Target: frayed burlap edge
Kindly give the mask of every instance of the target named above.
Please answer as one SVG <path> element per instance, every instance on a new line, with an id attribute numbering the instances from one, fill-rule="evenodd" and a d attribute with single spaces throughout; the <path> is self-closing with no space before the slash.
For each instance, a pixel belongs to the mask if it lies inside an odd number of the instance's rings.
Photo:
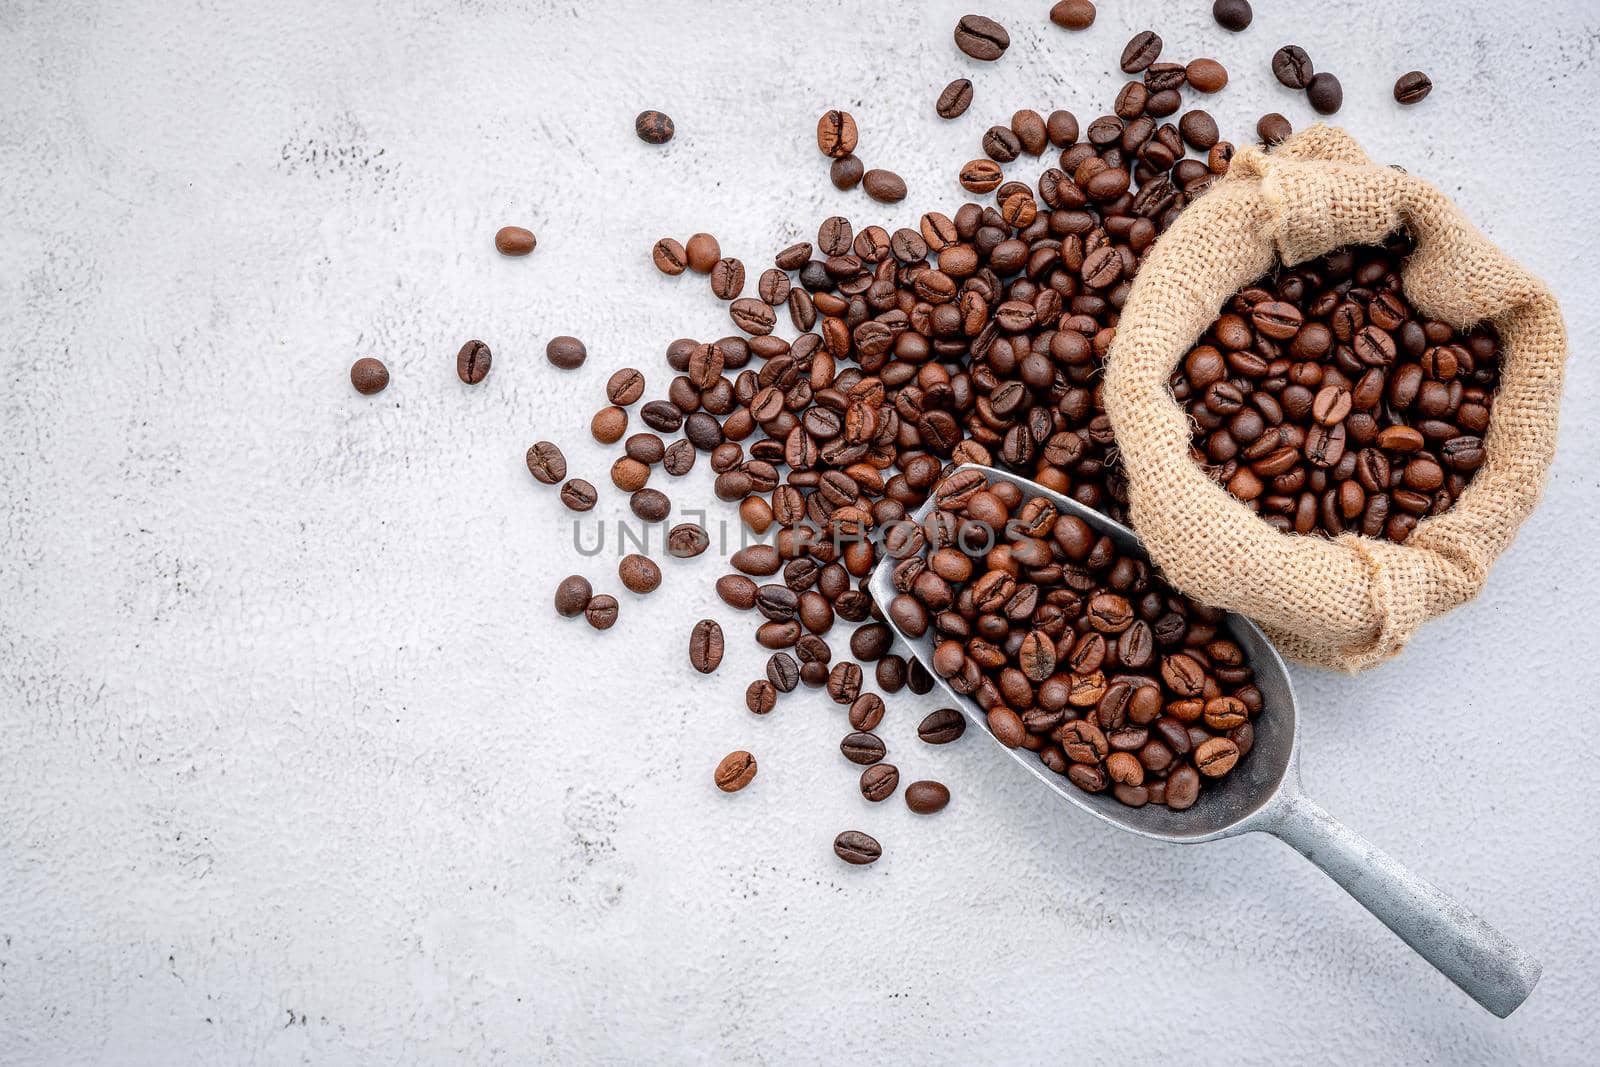
<path id="1" fill-rule="evenodd" d="M 1538 499 L 1554 450 L 1567 342 L 1558 306 L 1546 288 L 1485 238 L 1440 191 L 1418 178 L 1371 163 L 1347 133 L 1316 125 L 1269 152 L 1251 147 L 1237 153 L 1227 176 L 1183 212 L 1146 258 L 1128 296 L 1107 361 L 1104 400 L 1128 477 L 1131 522 L 1168 578 L 1187 595 L 1259 620 L 1286 654 L 1304 663 L 1355 672 L 1397 655 L 1421 624 L 1471 599 Z M 1347 534 L 1334 539 L 1280 534 L 1209 478 L 1190 457 L 1191 424 L 1169 391 L 1169 376 L 1233 293 L 1270 271 L 1276 258 L 1293 265 L 1347 244 L 1377 242 L 1404 225 L 1417 241 L 1402 273 L 1406 296 L 1421 313 L 1461 327 L 1490 321 L 1503 341 L 1502 377 L 1485 443 L 1487 460 L 1449 512 L 1423 520 L 1404 545 Z"/>

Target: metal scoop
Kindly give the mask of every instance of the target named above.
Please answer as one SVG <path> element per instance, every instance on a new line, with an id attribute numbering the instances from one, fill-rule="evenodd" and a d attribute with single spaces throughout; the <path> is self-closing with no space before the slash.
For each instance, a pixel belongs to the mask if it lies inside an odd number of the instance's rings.
<path id="1" fill-rule="evenodd" d="M 1345 826 L 1302 793 L 1297 758 L 1297 705 L 1290 677 L 1278 652 L 1254 622 L 1231 613 L 1223 626 L 1247 654 L 1265 705 L 1254 725 L 1254 745 L 1232 774 L 1207 788 L 1193 807 L 1180 813 L 1159 805 L 1130 808 L 1109 795 L 1086 793 L 1044 766 L 1033 751 L 1007 749 L 1019 765 L 1077 808 L 1125 830 L 1150 838 L 1186 844 L 1216 840 L 1252 832 L 1267 832 L 1284 841 L 1326 873 L 1419 954 L 1485 1008 L 1503 1019 L 1528 997 L 1540 977 L 1541 964 L 1455 900 L 1409 871 Z M 1086 506 L 1031 481 L 991 468 L 968 464 L 994 481 L 1012 482 L 1026 497 L 1039 496 L 1052 502 L 1061 514 L 1073 514 L 1112 539 L 1121 552 L 1147 558 L 1134 532 Z M 910 639 L 884 610 L 884 622 L 932 675 L 933 638 Z M 974 726 L 989 734 L 985 712 L 970 698 L 958 694 L 935 674 L 936 683 Z M 896 594 L 889 565 L 880 565 L 870 581 L 870 593 L 885 609 Z M 931 499 L 911 518 L 920 523 L 935 505 Z"/>

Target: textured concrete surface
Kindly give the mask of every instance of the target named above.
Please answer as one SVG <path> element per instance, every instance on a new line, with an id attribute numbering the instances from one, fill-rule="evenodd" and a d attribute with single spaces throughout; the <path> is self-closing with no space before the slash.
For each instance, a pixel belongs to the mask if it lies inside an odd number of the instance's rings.
<path id="1" fill-rule="evenodd" d="M 1099 26 L 1075 37 L 1046 23 L 1047 0 L 988 4 L 1014 39 L 1002 63 L 979 66 L 954 51 L 949 30 L 967 4 L 412 2 L 0 0 L 0 1028 L 0 1061 L 10 1064 L 727 1061 L 1591 1062 L 1597 997 L 1596 660 L 1596 227 L 1590 166 L 1600 147 L 1591 113 L 1600 17 L 1588 3 L 1261 4 L 1254 29 L 1232 38 L 1211 25 L 1205 0 L 1103 4 Z M 623 621 L 605 636 L 552 616 L 549 593 L 573 569 L 610 577 L 615 548 L 584 561 L 553 495 L 530 484 L 521 453 L 538 436 L 565 442 L 575 470 L 602 482 L 604 453 L 584 432 L 610 370 L 633 362 L 662 386 L 666 342 L 728 331 L 702 280 L 661 278 L 647 266 L 654 237 L 710 228 L 751 265 L 836 211 L 898 225 L 959 200 L 952 176 L 986 125 L 1025 105 L 1101 113 L 1118 84 L 1115 55 L 1147 23 L 1180 55 L 1218 54 L 1234 77 L 1212 112 L 1239 135 L 1266 108 L 1309 122 L 1309 108 L 1270 80 L 1267 57 L 1291 39 L 1344 77 L 1346 125 L 1376 154 L 1436 180 L 1563 297 L 1574 343 L 1563 442 L 1545 501 L 1478 601 L 1432 627 L 1399 662 L 1357 679 L 1302 672 L 1306 787 L 1324 804 L 1543 957 L 1544 983 L 1508 1022 L 1484 1014 L 1289 850 L 1262 837 L 1186 849 L 1121 836 L 1055 802 L 976 735 L 942 750 L 917 743 L 918 698 L 892 697 L 884 734 L 903 775 L 949 781 L 952 808 L 918 821 L 897 801 L 869 811 L 835 745 L 843 717 L 816 694 L 791 696 L 766 720 L 741 708 L 762 657 L 741 638 L 711 679 L 685 665 L 687 619 L 710 614 L 743 631 L 709 591 L 715 559 L 674 566 L 654 598 L 623 597 Z M 855 112 L 865 160 L 903 173 L 912 197 L 894 210 L 831 189 L 810 131 L 829 105 Z M 732 747 L 756 751 L 763 770 L 745 794 L 718 795 L 710 769 Z M 853 825 L 886 843 L 875 868 L 846 869 L 828 851 L 834 832 Z M 496 369 L 480 388 L 456 382 L 452 354 L 471 335 L 494 346 Z M 977 81 L 978 102 L 953 125 L 931 116 L 933 94 L 957 73 Z M 350 391 L 347 365 L 367 353 L 389 361 L 395 383 L 374 400 Z M 542 361 L 543 341 L 565 331 L 588 339 L 590 365 L 562 375 Z M 645 106 L 672 113 L 680 135 L 662 150 L 635 141 L 631 117 Z M 510 221 L 536 229 L 541 247 L 525 262 L 493 255 L 490 234 Z M 1394 76 L 1421 65 L 1439 89 L 1412 112 L 1389 101 Z M 704 464 L 673 492 L 682 505 L 712 500 Z"/>

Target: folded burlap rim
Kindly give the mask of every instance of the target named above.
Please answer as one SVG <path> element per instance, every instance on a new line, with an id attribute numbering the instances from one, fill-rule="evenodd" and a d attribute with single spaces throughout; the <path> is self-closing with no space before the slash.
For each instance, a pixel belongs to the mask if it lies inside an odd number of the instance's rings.
<path id="1" fill-rule="evenodd" d="M 1306 663 L 1355 673 L 1397 655 L 1421 624 L 1471 599 L 1538 500 L 1555 445 L 1567 341 L 1559 307 L 1546 287 L 1485 238 L 1439 190 L 1416 177 L 1371 162 L 1351 137 L 1339 129 L 1314 125 L 1270 152 L 1251 147 L 1237 152 L 1227 176 L 1183 212 L 1145 258 L 1125 305 L 1107 361 L 1104 400 L 1127 474 L 1131 523 L 1170 582 L 1189 596 L 1257 619 L 1288 656 Z M 1449 512 L 1422 520 L 1404 545 L 1350 534 L 1332 538 L 1279 533 L 1209 478 L 1190 456 L 1191 423 L 1168 389 L 1170 375 L 1231 296 L 1281 262 L 1294 265 L 1348 244 L 1374 244 L 1403 226 L 1417 242 L 1402 271 L 1404 294 L 1421 313 L 1462 328 L 1487 321 L 1498 331 L 1503 347 L 1502 377 L 1485 440 L 1486 461 Z"/>

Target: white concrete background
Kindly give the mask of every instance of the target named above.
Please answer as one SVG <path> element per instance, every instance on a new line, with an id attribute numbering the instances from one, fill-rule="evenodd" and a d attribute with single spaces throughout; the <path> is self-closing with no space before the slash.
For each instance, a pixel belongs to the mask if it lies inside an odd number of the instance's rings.
<path id="1" fill-rule="evenodd" d="M 949 38 L 967 0 L 904 4 L 690 2 L 0 0 L 0 841 L 0 1060 L 6 1063 L 775 1062 L 1592 1062 L 1596 997 L 1597 513 L 1594 119 L 1600 15 L 1587 3 L 1260 3 L 1255 27 L 1238 37 L 1214 27 L 1207 0 L 1106 3 L 1092 32 L 1073 36 L 1047 23 L 1048 0 L 988 3 L 1014 40 L 1002 63 L 972 64 Z M 624 596 L 620 626 L 603 636 L 552 615 L 552 586 L 579 568 L 615 589 L 610 562 L 580 560 L 555 495 L 530 483 L 521 454 L 539 436 L 564 442 L 574 470 L 603 483 L 607 455 L 585 435 L 609 371 L 631 362 L 663 387 L 666 342 L 729 332 L 702 280 L 659 277 L 646 258 L 655 237 L 709 228 L 754 267 L 835 211 L 896 225 L 960 201 L 952 176 L 988 124 L 1025 105 L 1105 111 L 1122 42 L 1150 24 L 1178 57 L 1220 56 L 1234 82 L 1210 107 L 1241 138 L 1264 109 L 1313 117 L 1266 69 L 1272 50 L 1292 39 L 1344 78 L 1344 122 L 1376 155 L 1434 179 L 1563 298 L 1573 340 L 1564 434 L 1546 499 L 1477 602 L 1429 628 L 1400 661 L 1358 679 L 1301 671 L 1306 786 L 1331 809 L 1543 957 L 1543 985 L 1508 1022 L 1484 1014 L 1299 858 L 1264 837 L 1188 849 L 1121 836 L 1061 806 L 975 735 L 942 750 L 915 741 L 923 699 L 894 696 L 884 734 L 905 779 L 943 777 L 956 800 L 932 820 L 865 804 L 835 746 L 843 716 L 816 693 L 792 695 L 766 720 L 741 708 L 763 658 L 741 636 L 714 678 L 685 665 L 687 621 L 706 614 L 745 629 L 710 593 L 716 560 L 674 566 L 654 598 Z M 811 139 L 815 116 L 832 105 L 855 112 L 864 160 L 902 172 L 913 195 L 896 210 L 832 190 Z M 743 795 L 718 795 L 710 769 L 735 746 L 757 752 L 762 774 Z M 837 863 L 828 844 L 846 826 L 872 831 L 888 854 L 869 870 Z M 494 346 L 495 370 L 478 389 L 454 379 L 454 349 L 473 335 Z M 936 121 L 931 99 L 957 73 L 977 81 L 978 102 L 959 123 Z M 592 358 L 579 374 L 554 372 L 541 346 L 560 331 L 586 337 Z M 394 384 L 374 400 L 352 393 L 346 369 L 361 354 L 386 359 Z M 1434 73 L 1435 96 L 1406 112 L 1388 98 L 1394 76 L 1417 65 Z M 633 138 L 633 113 L 650 105 L 676 117 L 679 137 L 661 150 Z M 527 261 L 498 258 L 489 238 L 505 222 L 532 226 L 541 246 Z M 681 505 L 711 500 L 705 465 L 672 490 Z"/>

